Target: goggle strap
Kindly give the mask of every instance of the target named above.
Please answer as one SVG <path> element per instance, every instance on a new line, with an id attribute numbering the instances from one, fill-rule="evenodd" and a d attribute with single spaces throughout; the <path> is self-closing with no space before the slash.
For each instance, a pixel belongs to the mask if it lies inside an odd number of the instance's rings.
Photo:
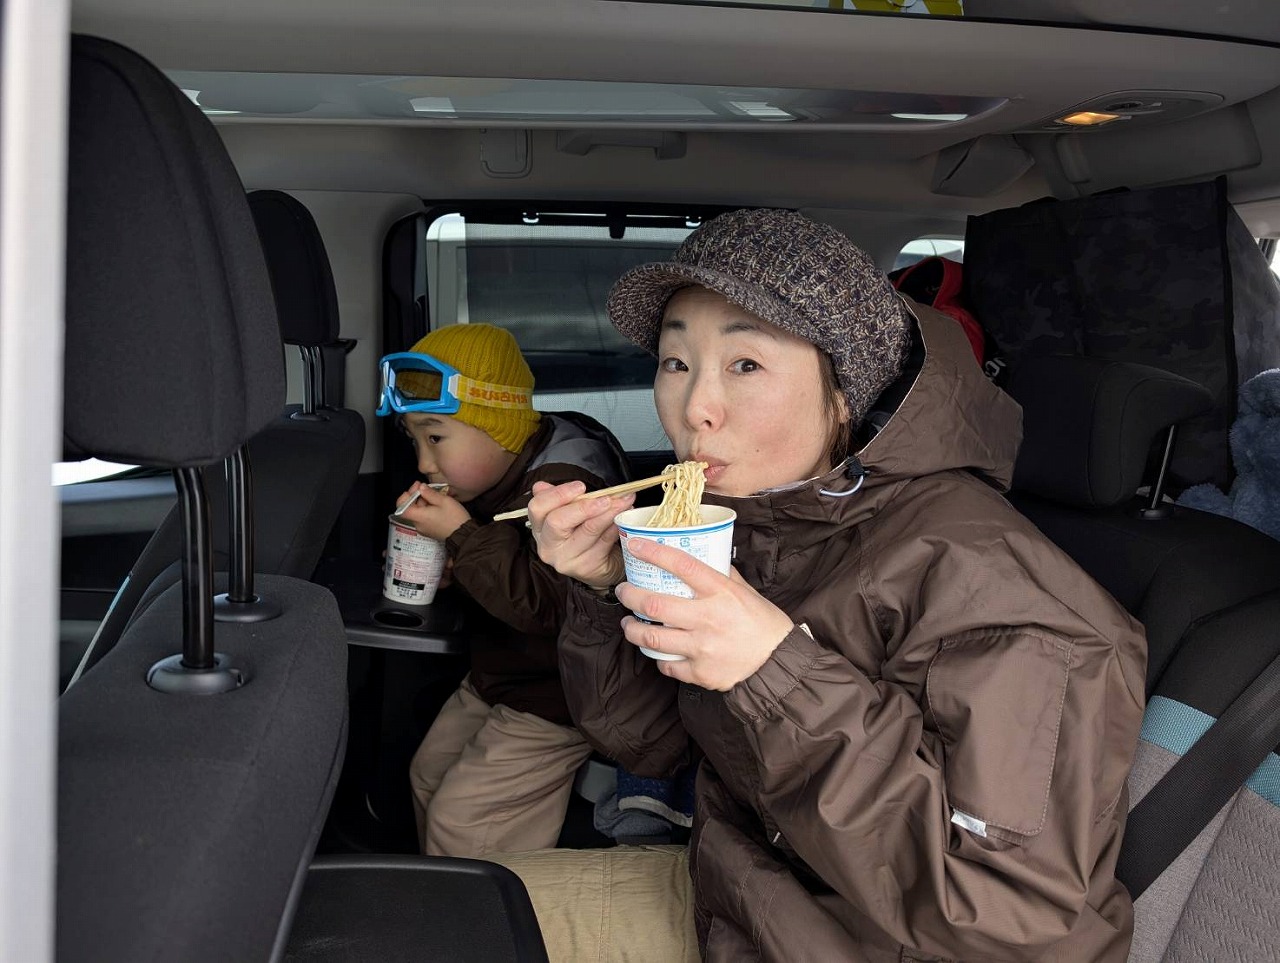
<path id="1" fill-rule="evenodd" d="M 474 380 L 459 374 L 457 386 L 449 385 L 458 401 L 485 407 L 514 410 L 528 410 L 532 408 L 532 391 L 528 389 Z"/>

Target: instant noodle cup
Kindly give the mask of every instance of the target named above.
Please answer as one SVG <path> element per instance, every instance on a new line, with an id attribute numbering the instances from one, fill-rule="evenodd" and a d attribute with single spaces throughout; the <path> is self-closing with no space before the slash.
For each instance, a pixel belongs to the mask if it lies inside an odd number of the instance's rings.
<path id="1" fill-rule="evenodd" d="M 412 605 L 427 605 L 433 601 L 441 579 L 447 558 L 446 543 L 421 534 L 404 520 L 392 515 L 389 519 L 388 539 L 385 560 L 383 595 L 389 600 Z"/>
<path id="2" fill-rule="evenodd" d="M 646 524 L 656 511 L 655 507 L 634 508 L 620 513 L 614 520 L 619 530 L 627 581 L 634 585 L 658 593 L 689 598 L 694 594 L 687 584 L 672 574 L 650 563 L 634 557 L 627 547 L 631 538 L 644 538 L 681 549 L 723 574 L 729 574 L 732 555 L 732 539 L 736 512 L 726 507 L 711 505 L 699 505 L 701 524 L 684 527 L 653 527 Z M 684 656 L 666 654 L 640 647 L 641 652 L 653 659 L 668 661 L 682 661 Z M 634 615 L 643 621 L 653 621 L 633 611 Z"/>

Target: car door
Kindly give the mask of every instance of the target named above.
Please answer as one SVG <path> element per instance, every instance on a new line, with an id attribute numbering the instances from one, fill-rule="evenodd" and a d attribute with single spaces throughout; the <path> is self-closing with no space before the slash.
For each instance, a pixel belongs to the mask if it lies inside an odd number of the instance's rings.
<path id="1" fill-rule="evenodd" d="M 0 365 L 0 959 L 46 963 L 53 958 L 56 670 L 57 502 L 50 481 L 50 465 L 59 458 L 62 386 L 65 131 L 69 3 L 64 0 L 1 0 L 0 87 Z"/>

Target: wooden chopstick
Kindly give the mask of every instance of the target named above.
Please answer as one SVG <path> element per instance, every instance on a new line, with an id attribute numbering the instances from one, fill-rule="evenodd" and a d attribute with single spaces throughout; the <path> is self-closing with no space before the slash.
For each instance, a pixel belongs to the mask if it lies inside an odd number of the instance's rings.
<path id="1" fill-rule="evenodd" d="M 595 491 L 586 492 L 578 496 L 574 501 L 631 493 L 655 486 L 674 478 L 674 473 L 665 473 Z M 526 518 L 528 514 L 528 508 L 501 513 L 493 517 L 493 521 L 499 521 Z"/>

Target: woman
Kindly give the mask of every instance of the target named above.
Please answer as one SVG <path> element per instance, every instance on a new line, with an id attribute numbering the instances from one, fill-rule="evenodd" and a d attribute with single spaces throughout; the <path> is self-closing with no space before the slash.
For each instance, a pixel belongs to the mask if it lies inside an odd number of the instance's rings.
<path id="1" fill-rule="evenodd" d="M 622 333 L 659 356 L 655 403 L 679 459 L 707 461 L 707 501 L 736 509 L 734 572 L 725 577 L 669 546 L 633 539 L 633 553 L 679 576 L 695 591 L 692 600 L 655 595 L 625 583 L 612 517 L 629 499 L 571 501 L 581 485 L 538 486 L 529 514 L 542 558 L 575 580 L 560 644 L 562 675 L 573 716 L 588 739 L 633 772 L 663 776 L 701 755 L 690 862 L 699 946 L 706 960 L 1125 960 L 1131 933 L 1132 906 L 1112 874 L 1126 811 L 1125 779 L 1141 723 L 1145 647 L 1139 625 L 1003 499 L 1020 436 L 1018 407 L 984 378 L 961 329 L 947 316 L 901 301 L 866 256 L 836 230 L 783 210 L 725 214 L 694 232 L 669 263 L 638 268 L 622 278 L 609 298 L 610 319 Z M 900 376 L 911 384 L 894 411 L 869 417 L 874 403 L 891 404 Z M 649 661 L 637 646 L 685 657 L 683 661 Z M 922 355 L 919 373 L 902 375 L 906 358 Z"/>

